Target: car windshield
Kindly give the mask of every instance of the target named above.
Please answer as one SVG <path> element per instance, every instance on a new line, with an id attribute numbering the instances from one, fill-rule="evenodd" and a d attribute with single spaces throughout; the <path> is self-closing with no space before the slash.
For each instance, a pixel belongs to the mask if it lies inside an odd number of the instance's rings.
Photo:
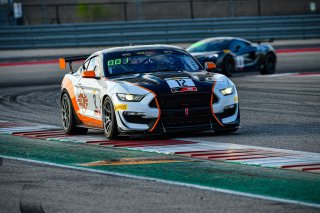
<path id="1" fill-rule="evenodd" d="M 202 69 L 200 65 L 194 60 L 194 58 L 187 54 L 183 51 L 175 50 L 142 50 L 138 51 L 130 51 L 124 52 L 104 53 L 104 70 L 106 76 L 136 73 L 158 72 L 161 71 L 197 71 Z"/>
<path id="2" fill-rule="evenodd" d="M 231 40 L 216 40 L 207 42 L 200 41 L 193 44 L 188 48 L 187 49 L 188 52 L 202 52 L 219 51 L 223 51 L 224 49 L 228 49 L 228 45 L 230 41 Z"/>

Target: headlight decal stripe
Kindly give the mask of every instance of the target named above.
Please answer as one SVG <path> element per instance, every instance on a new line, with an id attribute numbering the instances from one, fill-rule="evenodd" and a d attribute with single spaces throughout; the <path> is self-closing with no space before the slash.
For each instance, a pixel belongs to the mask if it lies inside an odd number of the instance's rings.
<path id="1" fill-rule="evenodd" d="M 130 82 L 126 82 L 132 84 L 133 84 L 133 85 L 141 88 L 142 89 L 147 90 L 147 91 L 152 93 L 154 96 L 157 108 L 158 108 L 158 117 L 156 121 L 153 126 L 149 131 L 150 132 L 154 131 L 160 119 L 161 115 L 161 111 L 160 106 L 158 102 L 156 93 L 155 93 L 151 90 L 146 88 L 139 85 L 134 84 Z"/>
<path id="2" fill-rule="evenodd" d="M 215 119 L 218 123 L 219 125 L 223 127 L 224 126 L 219 120 L 216 116 L 214 112 L 213 104 L 214 98 L 214 91 L 216 83 L 216 81 L 214 81 L 212 88 L 211 100 L 210 105 L 212 114 Z"/>

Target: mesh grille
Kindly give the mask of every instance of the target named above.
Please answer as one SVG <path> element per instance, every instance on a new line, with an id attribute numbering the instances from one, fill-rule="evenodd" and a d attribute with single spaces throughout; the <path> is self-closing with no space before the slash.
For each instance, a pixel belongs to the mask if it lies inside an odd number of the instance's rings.
<path id="1" fill-rule="evenodd" d="M 158 97 L 158 101 L 161 109 L 179 108 L 184 107 L 193 107 L 210 106 L 211 97 L 210 93 L 190 93 L 186 94 L 176 94 L 165 96 Z M 214 101 L 218 101 L 217 97 L 214 97 Z"/>

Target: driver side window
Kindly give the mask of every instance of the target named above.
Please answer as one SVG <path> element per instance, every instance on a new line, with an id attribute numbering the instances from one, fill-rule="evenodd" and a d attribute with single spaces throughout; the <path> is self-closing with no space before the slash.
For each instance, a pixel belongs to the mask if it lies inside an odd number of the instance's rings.
<path id="1" fill-rule="evenodd" d="M 238 41 L 233 41 L 230 48 L 232 52 L 239 52 L 245 49 L 248 45 L 249 44 L 244 43 L 246 42 Z"/>
<path id="2" fill-rule="evenodd" d="M 84 70 L 86 70 L 87 65 L 88 67 L 89 60 L 86 61 L 86 62 L 79 67 L 76 73 L 80 74 L 79 73 L 81 74 L 83 71 Z"/>
<path id="3" fill-rule="evenodd" d="M 98 58 L 99 60 L 98 55 L 97 57 L 91 58 L 88 65 L 84 67 L 86 67 L 86 70 L 94 71 L 96 76 L 99 77 L 101 76 L 101 70 L 98 62 Z"/>

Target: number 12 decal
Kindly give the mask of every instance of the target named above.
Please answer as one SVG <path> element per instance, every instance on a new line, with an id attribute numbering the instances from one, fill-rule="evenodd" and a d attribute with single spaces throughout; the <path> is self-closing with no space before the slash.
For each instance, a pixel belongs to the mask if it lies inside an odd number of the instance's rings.
<path id="1" fill-rule="evenodd" d="M 187 85 L 186 84 L 186 80 L 182 79 L 177 79 L 179 80 L 175 80 L 180 87 Z"/>
<path id="2" fill-rule="evenodd" d="M 165 79 L 171 89 L 173 88 L 188 87 L 195 87 L 195 85 L 193 81 L 191 80 L 193 79 L 187 78 L 180 78 L 178 79 Z"/>

